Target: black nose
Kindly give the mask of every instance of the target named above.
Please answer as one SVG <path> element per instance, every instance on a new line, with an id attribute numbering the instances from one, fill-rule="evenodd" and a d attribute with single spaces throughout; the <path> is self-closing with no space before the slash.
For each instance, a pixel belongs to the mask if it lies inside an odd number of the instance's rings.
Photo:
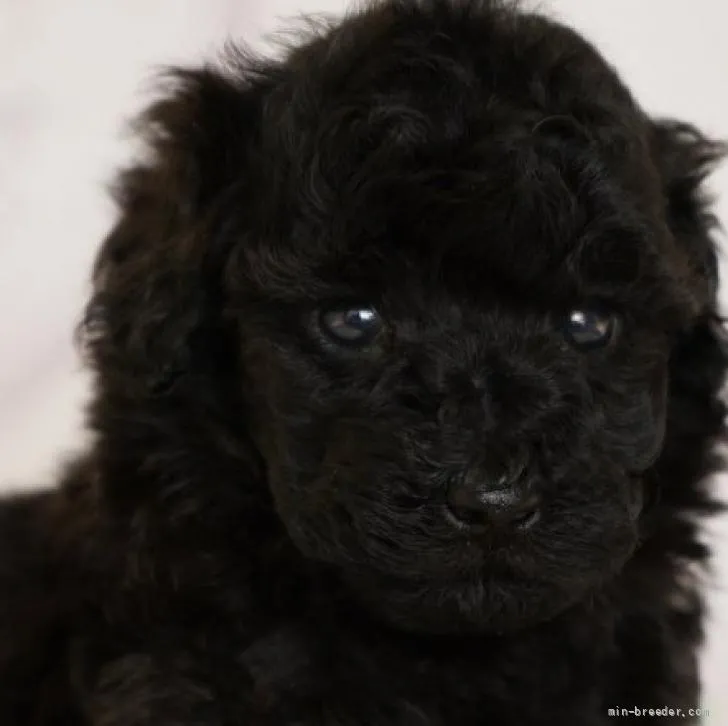
<path id="1" fill-rule="evenodd" d="M 497 526 L 505 526 L 526 528 L 535 523 L 539 514 L 540 497 L 534 491 L 529 491 L 524 482 L 524 464 L 518 464 L 505 468 L 501 467 L 497 475 L 492 471 L 479 467 L 471 469 L 463 476 L 451 481 L 447 494 L 448 516 L 460 527 L 467 527 L 471 529 L 485 529 Z"/>

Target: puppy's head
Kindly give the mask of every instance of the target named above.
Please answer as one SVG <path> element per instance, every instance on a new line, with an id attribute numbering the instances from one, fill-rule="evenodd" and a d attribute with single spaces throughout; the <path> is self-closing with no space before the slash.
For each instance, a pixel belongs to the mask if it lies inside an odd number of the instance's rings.
<path id="1" fill-rule="evenodd" d="M 330 565 L 367 608 L 400 626 L 431 631 L 504 630 L 548 618 L 596 589 L 621 569 L 639 542 L 646 487 L 670 435 L 671 361 L 713 313 L 716 279 L 710 223 L 698 186 L 719 150 L 691 127 L 648 120 L 597 52 L 569 30 L 493 3 L 409 2 L 380 5 L 310 37 L 278 63 L 229 58 L 228 69 L 179 73 L 174 90 L 144 118 L 152 156 L 121 180 L 122 219 L 103 249 L 97 271 L 97 301 L 104 310 L 105 329 L 93 345 L 106 396 L 163 415 L 217 417 L 221 455 L 237 438 L 249 440 L 262 464 L 266 489 L 290 538 L 307 557 Z M 242 464 L 236 487 L 257 487 Z"/>

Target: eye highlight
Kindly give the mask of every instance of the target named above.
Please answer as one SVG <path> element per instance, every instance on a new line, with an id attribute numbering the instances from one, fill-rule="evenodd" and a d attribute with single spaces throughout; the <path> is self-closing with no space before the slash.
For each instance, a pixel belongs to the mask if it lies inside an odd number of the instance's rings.
<path id="1" fill-rule="evenodd" d="M 617 328 L 617 316 L 609 312 L 594 308 L 573 309 L 564 321 L 563 332 L 568 342 L 575 347 L 582 350 L 591 350 L 607 346 L 614 338 Z"/>
<path id="2" fill-rule="evenodd" d="M 366 305 L 342 305 L 324 310 L 320 314 L 320 325 L 322 329 L 331 339 L 340 344 L 352 346 L 362 346 L 372 342 L 383 326 L 382 318 L 374 307 Z"/>

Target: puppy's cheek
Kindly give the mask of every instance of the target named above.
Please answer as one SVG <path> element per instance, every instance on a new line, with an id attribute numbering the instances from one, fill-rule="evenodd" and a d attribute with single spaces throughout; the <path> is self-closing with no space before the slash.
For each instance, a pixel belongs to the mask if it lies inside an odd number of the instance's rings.
<path id="1" fill-rule="evenodd" d="M 276 511 L 290 539 L 301 553 L 309 559 L 337 566 L 347 566 L 365 561 L 367 557 L 354 515 L 340 491 L 347 483 L 334 479 L 329 470 L 313 470 L 308 467 L 301 467 L 295 460 L 289 460 L 287 466 L 276 462 L 270 467 L 268 482 Z"/>
<path id="2" fill-rule="evenodd" d="M 275 493 L 282 487 L 272 486 L 278 515 L 290 539 L 296 547 L 306 558 L 337 566 L 347 566 L 360 560 L 359 547 L 348 526 L 346 513 L 335 506 L 327 508 L 313 508 L 306 501 L 305 496 L 292 495 L 287 487 L 284 496 Z"/>
<path id="3" fill-rule="evenodd" d="M 577 502 L 573 500 L 562 502 L 562 508 L 548 513 L 544 518 L 544 526 L 533 539 L 531 551 L 541 576 L 554 583 L 559 583 L 565 588 L 572 588 L 578 583 L 597 582 L 619 571 L 632 553 L 638 541 L 637 517 L 638 512 L 626 487 L 616 486 L 611 496 L 596 496 L 590 501 Z"/>
<path id="4" fill-rule="evenodd" d="M 651 417 L 651 445 L 645 449 L 644 457 L 640 471 L 645 470 L 654 464 L 661 454 L 663 449 L 666 434 L 668 390 L 666 373 L 661 372 L 654 377 L 652 388 L 648 395 Z"/>
<path id="5" fill-rule="evenodd" d="M 652 466 L 659 457 L 663 449 L 666 427 L 666 405 L 667 397 L 665 376 L 661 375 L 653 380 L 650 389 L 638 391 L 611 416 L 610 432 L 606 437 L 609 444 L 610 453 L 625 470 L 634 473 L 642 473 Z"/>

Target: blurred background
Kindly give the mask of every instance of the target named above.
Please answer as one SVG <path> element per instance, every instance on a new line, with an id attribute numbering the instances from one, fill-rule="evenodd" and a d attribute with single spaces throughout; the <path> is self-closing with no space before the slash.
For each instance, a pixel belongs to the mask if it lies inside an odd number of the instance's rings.
<path id="1" fill-rule="evenodd" d="M 105 191 L 114 170 L 132 151 L 123 134 L 124 123 L 147 99 L 155 68 L 170 63 L 187 65 L 212 56 L 229 39 L 264 48 L 267 34 L 303 12 L 342 12 L 345 0 L 43 0 L 0 0 L 0 491 L 49 484 L 59 461 L 83 444 L 82 411 L 88 385 L 71 340 L 87 291 L 89 270 L 96 248 L 114 216 Z M 648 112 L 693 121 L 709 133 L 728 139 L 728 7 L 723 0 L 550 0 L 537 6 L 581 30 L 611 59 Z M 703 658 L 704 706 L 712 711 L 705 723 L 728 726 L 728 525 L 725 518 L 712 524 L 708 536 L 718 548 L 711 592 L 709 641 Z M 728 225 L 728 164 L 712 179 L 720 218 Z M 728 477 L 715 481 L 722 498 L 728 500 Z M 722 298 L 728 301 L 728 284 Z"/>

